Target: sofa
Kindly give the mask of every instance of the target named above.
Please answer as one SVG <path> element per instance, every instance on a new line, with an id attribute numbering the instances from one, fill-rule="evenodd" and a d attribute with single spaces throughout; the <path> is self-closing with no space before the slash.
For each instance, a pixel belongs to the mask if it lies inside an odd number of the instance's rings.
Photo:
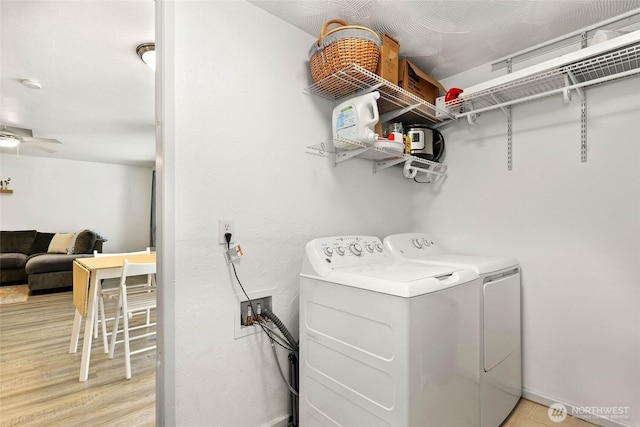
<path id="1" fill-rule="evenodd" d="M 0 231 L 0 285 L 19 284 L 28 283 L 30 291 L 35 291 L 71 287 L 73 280 L 73 262 L 76 258 L 93 256 L 93 251 L 102 252 L 102 247 L 106 239 L 92 230 L 83 230 L 76 233 L 46 233 L 33 230 L 21 230 L 19 231 Z"/>

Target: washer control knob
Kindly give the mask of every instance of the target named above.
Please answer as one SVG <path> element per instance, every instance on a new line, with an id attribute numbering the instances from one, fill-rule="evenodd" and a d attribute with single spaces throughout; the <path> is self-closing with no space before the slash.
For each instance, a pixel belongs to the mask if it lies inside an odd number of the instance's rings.
<path id="1" fill-rule="evenodd" d="M 356 243 L 354 243 L 349 246 L 349 250 L 355 255 L 357 256 L 361 256 L 363 254 L 363 250 L 360 244 Z"/>
<path id="2" fill-rule="evenodd" d="M 378 242 L 375 246 L 375 248 L 378 252 L 382 252 L 383 248 L 381 244 L 379 243 Z"/>
<path id="3" fill-rule="evenodd" d="M 370 243 L 366 243 L 365 245 L 365 249 L 366 248 L 368 252 L 373 253 L 374 249 L 374 246 Z"/>
<path id="4" fill-rule="evenodd" d="M 330 247 L 325 247 L 324 250 L 323 250 L 326 255 L 330 257 L 333 255 L 333 249 Z"/>
<path id="5" fill-rule="evenodd" d="M 423 245 L 422 244 L 421 239 L 414 239 L 412 242 L 415 247 L 419 249 L 421 249 Z"/>
<path id="6" fill-rule="evenodd" d="M 341 246 L 338 246 L 336 249 L 336 253 L 337 251 L 338 255 L 343 256 L 345 253 L 345 248 Z"/>

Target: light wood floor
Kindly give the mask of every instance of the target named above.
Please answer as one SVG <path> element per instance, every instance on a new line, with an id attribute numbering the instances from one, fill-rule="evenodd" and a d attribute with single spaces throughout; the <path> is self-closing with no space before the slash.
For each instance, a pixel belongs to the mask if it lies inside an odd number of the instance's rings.
<path id="1" fill-rule="evenodd" d="M 68 352 L 74 313 L 72 291 L 30 296 L 27 302 L 0 306 L 0 426 L 128 426 L 155 426 L 155 352 L 151 351 L 132 356 L 132 379 L 125 380 L 123 345 L 118 345 L 113 359 L 109 360 L 102 350 L 102 337 L 94 341 L 88 382 L 78 382 L 82 343 L 81 335 L 78 353 L 72 354 Z M 135 316 L 134 322 L 143 321 L 143 316 Z"/>
<path id="2" fill-rule="evenodd" d="M 88 382 L 78 382 L 82 342 L 80 337 L 79 353 L 68 354 L 70 336 L 74 313 L 72 291 L 30 296 L 27 302 L 0 306 L 0 427 L 11 426 L 44 426 L 51 427 L 98 426 L 102 427 L 119 426 L 155 426 L 155 351 L 132 356 L 132 379 L 126 381 L 122 344 L 117 348 L 113 360 L 109 360 L 102 350 L 102 339 L 94 340 Z M 510 416 L 500 427 L 553 427 L 561 425 L 576 427 L 594 427 L 594 425 L 570 416 L 561 423 L 552 422 L 547 414 L 547 407 L 522 398 Z M 144 321 L 142 316 L 136 316 L 133 323 Z M 107 311 L 113 310 L 113 302 L 107 304 Z"/>
<path id="3" fill-rule="evenodd" d="M 524 399 L 520 400 L 510 415 L 500 427 L 596 427 L 596 425 L 590 423 L 568 415 L 564 420 L 558 422 L 551 419 L 548 414 L 549 407 Z"/>

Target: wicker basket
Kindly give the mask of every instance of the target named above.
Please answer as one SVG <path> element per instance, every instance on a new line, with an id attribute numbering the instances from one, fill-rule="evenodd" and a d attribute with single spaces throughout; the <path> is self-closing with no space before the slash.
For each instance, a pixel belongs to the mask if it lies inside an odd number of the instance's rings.
<path id="1" fill-rule="evenodd" d="M 376 72 L 381 44 L 379 35 L 370 29 L 362 26 L 352 26 L 341 20 L 330 20 L 322 28 L 319 40 L 312 47 L 309 52 L 311 74 L 314 84 L 330 75 L 356 64 L 374 73 Z M 327 32 L 328 27 L 333 24 L 339 24 L 342 26 Z"/>

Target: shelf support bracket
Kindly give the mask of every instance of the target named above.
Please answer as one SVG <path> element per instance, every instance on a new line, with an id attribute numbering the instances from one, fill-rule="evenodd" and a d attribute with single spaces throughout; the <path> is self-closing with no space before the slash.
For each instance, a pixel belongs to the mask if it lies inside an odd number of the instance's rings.
<path id="1" fill-rule="evenodd" d="M 336 152 L 335 157 L 335 162 L 334 166 L 342 162 L 350 159 L 362 153 L 366 152 L 370 148 L 361 147 L 363 148 L 359 148 L 345 151 L 341 152 Z"/>
<path id="2" fill-rule="evenodd" d="M 587 100 L 586 91 L 583 91 L 581 98 L 581 162 L 586 164 L 587 160 Z M 587 33 L 583 32 L 581 35 L 581 46 L 583 49 L 587 47 Z M 570 73 L 570 76 L 574 81 L 575 77 Z M 578 84 L 575 80 L 573 84 Z"/>
<path id="3" fill-rule="evenodd" d="M 512 129 L 512 107 L 508 105 L 507 110 L 507 161 L 508 171 L 512 171 L 513 166 L 512 159 L 512 144 L 513 140 Z M 506 62 L 507 62 L 507 73 L 511 74 L 512 70 L 512 58 L 508 58 Z"/>
<path id="4" fill-rule="evenodd" d="M 376 84 L 359 90 L 349 95 L 349 97 L 354 97 L 370 93 L 379 89 L 384 86 L 384 83 L 378 83 Z"/>
<path id="5" fill-rule="evenodd" d="M 417 104 L 409 105 L 403 108 L 396 110 L 390 111 L 386 113 L 380 115 L 380 122 L 382 123 L 390 121 L 397 117 L 406 113 L 413 110 L 421 105 L 422 104 Z"/>
<path id="6" fill-rule="evenodd" d="M 587 162 L 587 104 L 586 93 L 582 96 L 581 109 L 581 162 Z"/>
<path id="7" fill-rule="evenodd" d="M 491 98 L 496 102 L 496 105 L 502 104 L 502 100 L 501 102 L 494 94 L 490 94 Z M 507 117 L 509 114 L 506 108 L 502 106 L 498 106 Z"/>
<path id="8" fill-rule="evenodd" d="M 569 104 L 571 101 L 571 93 L 568 88 L 570 86 L 569 77 L 566 73 L 563 77 L 564 77 L 564 86 L 565 86 L 562 91 L 563 97 L 563 101 L 565 105 Z"/>
<path id="9" fill-rule="evenodd" d="M 573 72 L 570 71 L 569 70 L 565 76 L 565 86 L 573 85 L 577 85 L 579 83 Z M 584 91 L 581 87 L 577 87 L 575 88 L 576 92 L 582 101 L 584 98 Z M 567 77 L 571 80 L 570 84 L 567 78 Z M 569 102 L 570 100 L 570 95 L 569 97 Z"/>
<path id="10" fill-rule="evenodd" d="M 507 117 L 507 153 L 508 171 L 512 171 L 513 166 L 512 159 L 512 141 L 513 137 L 512 132 L 512 110 L 511 106 L 507 107 L 508 112 Z"/>
<path id="11" fill-rule="evenodd" d="M 396 165 L 406 160 L 402 157 L 398 157 L 400 158 L 373 162 L 375 163 L 374 164 L 374 173 L 378 171 L 378 170 L 382 170 Z"/>
<path id="12" fill-rule="evenodd" d="M 473 112 L 473 103 L 471 102 L 467 102 L 468 106 L 471 111 L 467 114 L 466 115 L 467 124 L 470 126 L 477 126 L 476 122 L 477 118 L 477 113 Z"/>

